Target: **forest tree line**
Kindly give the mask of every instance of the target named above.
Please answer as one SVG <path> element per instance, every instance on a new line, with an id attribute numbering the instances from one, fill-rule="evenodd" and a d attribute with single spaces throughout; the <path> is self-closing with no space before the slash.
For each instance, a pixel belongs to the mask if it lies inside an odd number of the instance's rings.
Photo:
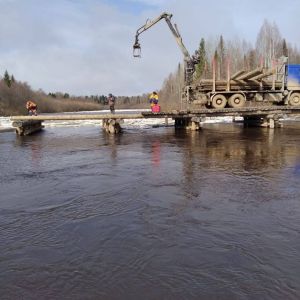
<path id="1" fill-rule="evenodd" d="M 0 76 L 0 116 L 8 116 L 21 114 L 27 114 L 26 106 L 26 102 L 30 100 L 36 103 L 38 107 L 38 113 L 52 113 L 78 111 L 88 111 L 108 109 L 108 100 L 106 95 L 98 95 L 76 96 L 70 95 L 69 93 L 55 92 L 46 93 L 42 90 L 35 91 L 26 83 L 16 80 L 14 75 L 10 75 L 6 70 L 2 78 Z M 146 94 L 139 96 L 120 96 L 116 97 L 116 104 L 117 108 L 143 108 L 147 106 L 147 95 Z"/>

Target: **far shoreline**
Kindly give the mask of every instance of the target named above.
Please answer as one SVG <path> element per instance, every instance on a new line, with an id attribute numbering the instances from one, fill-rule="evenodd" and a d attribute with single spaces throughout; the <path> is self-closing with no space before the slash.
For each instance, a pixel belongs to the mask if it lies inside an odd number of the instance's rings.
<path id="1" fill-rule="evenodd" d="M 0 128 L 0 133 L 11 132 L 12 132 L 16 129 L 12 128 Z"/>

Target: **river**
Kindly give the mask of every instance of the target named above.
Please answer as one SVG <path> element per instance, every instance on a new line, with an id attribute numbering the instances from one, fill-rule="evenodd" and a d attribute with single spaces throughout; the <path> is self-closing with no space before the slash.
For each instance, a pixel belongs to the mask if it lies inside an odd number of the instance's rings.
<path id="1" fill-rule="evenodd" d="M 100 127 L 89 123 L 84 126 L 49 126 L 41 133 L 25 137 L 18 137 L 12 132 L 0 133 L 0 289 L 1 299 L 273 299 L 300 299 L 300 122 L 291 123 L 280 129 L 244 128 L 242 124 L 230 123 L 205 124 L 200 132 L 175 131 L 172 127 L 126 126 L 123 134 L 115 136 L 105 134 Z"/>

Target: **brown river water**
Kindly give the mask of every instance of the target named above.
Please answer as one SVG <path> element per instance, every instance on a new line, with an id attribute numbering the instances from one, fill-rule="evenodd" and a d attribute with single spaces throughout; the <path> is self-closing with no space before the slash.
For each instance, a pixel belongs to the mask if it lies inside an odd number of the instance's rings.
<path id="1" fill-rule="evenodd" d="M 121 136 L 108 136 L 97 126 L 49 128 L 38 134 L 26 137 L 16 137 L 13 132 L 0 133 L 0 299 L 296 299 L 300 298 L 300 122 L 279 129 L 245 128 L 240 124 L 208 124 L 199 132 L 175 131 L 172 127 L 148 128 L 128 128 Z"/>

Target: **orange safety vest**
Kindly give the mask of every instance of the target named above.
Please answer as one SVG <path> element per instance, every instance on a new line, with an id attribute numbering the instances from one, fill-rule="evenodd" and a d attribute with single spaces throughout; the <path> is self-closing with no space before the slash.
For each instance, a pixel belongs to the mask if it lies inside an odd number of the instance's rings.
<path id="1" fill-rule="evenodd" d="M 36 109 L 37 107 L 37 106 L 34 102 L 30 101 L 27 101 L 26 106 L 27 109 Z"/>

